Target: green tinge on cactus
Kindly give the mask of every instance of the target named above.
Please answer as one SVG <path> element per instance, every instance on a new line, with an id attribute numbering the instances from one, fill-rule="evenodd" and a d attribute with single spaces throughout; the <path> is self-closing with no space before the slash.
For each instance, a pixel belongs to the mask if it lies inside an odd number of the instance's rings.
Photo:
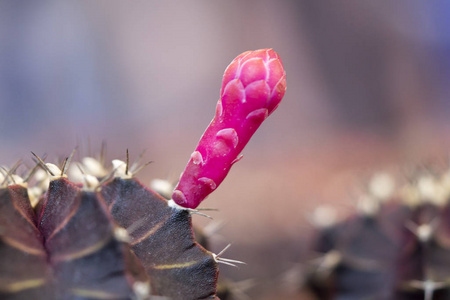
<path id="1" fill-rule="evenodd" d="M 323 255 L 314 260 L 308 278 L 309 287 L 314 291 L 318 299 L 385 299 L 394 300 L 419 299 L 423 300 L 450 299 L 450 229 L 449 225 L 450 215 L 450 182 L 449 172 L 442 175 L 421 174 L 405 186 L 391 195 L 383 188 L 373 189 L 377 184 L 370 184 L 369 192 L 361 197 L 359 207 L 360 213 L 333 225 L 328 224 L 320 230 L 315 249 Z"/>

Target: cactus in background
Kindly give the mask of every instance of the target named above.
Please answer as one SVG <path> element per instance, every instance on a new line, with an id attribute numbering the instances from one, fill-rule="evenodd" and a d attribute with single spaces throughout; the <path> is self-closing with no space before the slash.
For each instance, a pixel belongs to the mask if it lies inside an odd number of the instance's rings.
<path id="1" fill-rule="evenodd" d="M 241 53 L 227 69 L 215 117 L 202 138 L 173 194 L 173 200 L 168 200 L 142 185 L 134 176 L 141 168 L 137 164 L 129 165 L 127 152 L 127 162 L 115 160 L 108 171 L 102 161 L 87 157 L 78 163 L 71 163 L 73 153 L 58 167 L 34 155 L 36 166 L 22 177 L 17 175 L 18 164 L 11 168 L 0 168 L 0 299 L 43 299 L 47 300 L 74 299 L 217 299 L 218 263 L 232 264 L 239 261 L 225 259 L 205 249 L 195 241 L 190 214 L 199 212 L 193 209 L 221 183 L 252 134 L 279 103 L 285 91 L 285 75 L 280 59 L 272 49 Z"/>
<path id="2" fill-rule="evenodd" d="M 399 190 L 394 190 L 393 180 L 385 175 L 374 177 L 370 182 L 368 192 L 361 196 L 359 203 L 359 213 L 341 222 L 333 223 L 331 215 L 320 208 L 316 224 L 321 225 L 318 238 L 314 250 L 320 253 L 320 257 L 312 261 L 308 274 L 307 284 L 319 299 L 419 299 L 423 300 L 450 299 L 450 229 L 448 220 L 450 216 L 450 171 L 439 172 L 422 171 Z"/>

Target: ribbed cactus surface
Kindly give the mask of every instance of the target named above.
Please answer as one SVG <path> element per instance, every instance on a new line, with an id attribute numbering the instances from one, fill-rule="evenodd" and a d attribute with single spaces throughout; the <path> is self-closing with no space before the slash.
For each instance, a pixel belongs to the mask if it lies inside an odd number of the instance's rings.
<path id="1" fill-rule="evenodd" d="M 110 180 L 92 186 L 92 177 L 83 183 L 70 182 L 65 175 L 48 175 L 49 185 L 33 209 L 25 183 L 14 183 L 6 177 L 6 184 L 0 190 L 0 299 L 150 299 L 151 295 L 160 295 L 175 299 L 214 299 L 216 292 L 216 281 L 218 273 L 217 260 L 214 255 L 195 242 L 191 225 L 191 216 L 189 211 L 170 206 L 168 201 L 145 187 L 136 179 L 115 173 Z"/>

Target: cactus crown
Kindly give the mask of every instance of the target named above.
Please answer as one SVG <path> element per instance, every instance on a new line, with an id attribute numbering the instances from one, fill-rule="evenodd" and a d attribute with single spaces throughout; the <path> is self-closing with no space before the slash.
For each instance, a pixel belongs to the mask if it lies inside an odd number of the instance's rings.
<path id="1" fill-rule="evenodd" d="M 126 162 L 114 160 L 109 171 L 102 161 L 87 156 L 77 163 L 71 163 L 75 150 L 59 167 L 34 154 L 35 167 L 22 177 L 17 175 L 18 163 L 10 169 L 0 167 L 0 299 L 151 299 L 157 295 L 176 300 L 217 299 L 218 263 L 233 264 L 241 262 L 223 258 L 205 249 L 194 240 L 190 214 L 198 212 L 194 208 L 221 183 L 245 145 L 264 119 L 276 108 L 285 91 L 285 75 L 279 56 L 271 49 L 242 53 L 227 68 L 215 116 L 191 158 L 170 201 L 142 185 L 134 176 L 143 166 L 129 164 L 128 153 Z"/>

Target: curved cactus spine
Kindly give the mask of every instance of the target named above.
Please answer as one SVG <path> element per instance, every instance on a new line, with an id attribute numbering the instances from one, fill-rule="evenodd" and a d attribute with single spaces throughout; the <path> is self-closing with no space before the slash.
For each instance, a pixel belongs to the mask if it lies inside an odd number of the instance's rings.
<path id="1" fill-rule="evenodd" d="M 239 155 L 251 137 L 264 120 L 275 110 L 283 97 L 286 89 L 286 75 L 279 55 L 273 49 L 263 49 L 255 51 L 246 51 L 234 59 L 225 71 L 221 91 L 221 97 L 218 101 L 215 116 L 201 138 L 197 147 L 193 153 L 173 193 L 172 198 L 178 205 L 189 208 L 195 208 L 213 191 L 217 188 L 224 179 L 233 164 L 243 157 Z"/>

